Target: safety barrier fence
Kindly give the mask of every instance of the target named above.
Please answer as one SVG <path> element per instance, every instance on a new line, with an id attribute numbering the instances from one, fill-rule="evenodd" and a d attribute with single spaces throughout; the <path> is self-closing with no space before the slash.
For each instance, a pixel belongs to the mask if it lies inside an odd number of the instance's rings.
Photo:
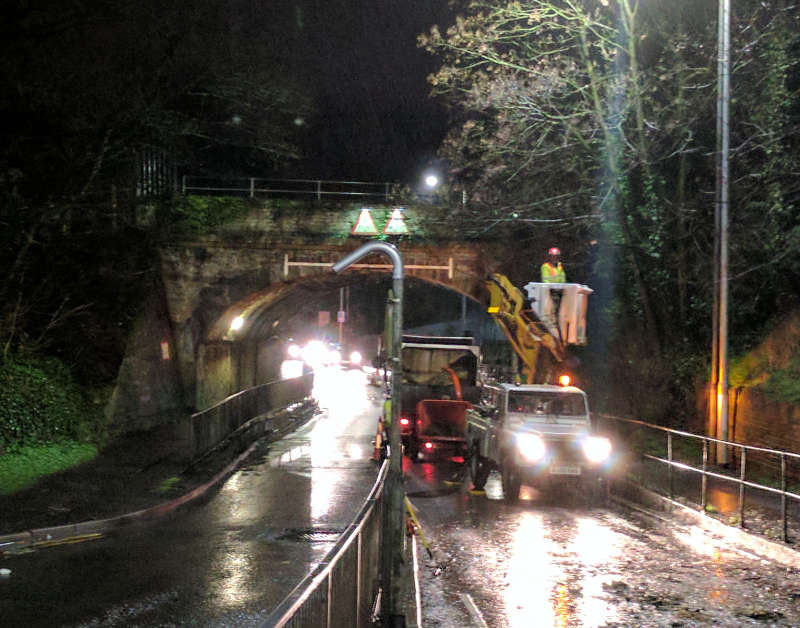
<path id="1" fill-rule="evenodd" d="M 265 627 L 317 628 L 322 627 L 333 628 L 344 626 L 355 628 L 364 628 L 372 625 L 379 605 L 379 571 L 382 523 L 384 515 L 384 486 L 389 464 L 387 459 L 383 464 L 371 492 L 355 518 L 320 564 L 292 591 L 261 625 Z"/>
<path id="2" fill-rule="evenodd" d="M 248 421 L 276 409 L 285 408 L 301 401 L 310 396 L 313 385 L 313 372 L 308 372 L 300 377 L 273 381 L 240 391 L 209 408 L 193 414 L 190 418 L 190 437 L 193 457 L 202 454 L 221 442 Z"/>
<path id="3" fill-rule="evenodd" d="M 181 182 L 181 190 L 184 195 L 195 195 L 244 196 L 252 198 L 259 196 L 281 196 L 322 199 L 326 198 L 381 199 L 389 202 L 393 197 L 398 184 L 387 182 L 336 181 L 329 180 L 297 179 L 239 178 L 219 179 L 183 175 Z"/>
<path id="4" fill-rule="evenodd" d="M 735 492 L 738 525 L 746 528 L 746 506 L 758 506 L 762 512 L 780 513 L 781 537 L 784 542 L 789 542 L 790 509 L 796 516 L 795 523 L 800 525 L 800 486 L 796 483 L 800 474 L 800 454 L 728 441 L 647 423 L 643 421 L 604 414 L 594 414 L 600 429 L 614 434 L 618 442 L 626 444 L 642 458 L 666 466 L 666 479 L 659 468 L 649 475 L 645 467 L 639 468 L 639 480 L 649 488 L 664 492 L 672 500 L 678 495 L 696 503 L 705 511 L 709 505 L 709 491 L 712 483 L 729 497 L 729 486 L 738 487 L 738 497 Z M 711 464 L 715 458 L 729 460 L 726 464 Z M 794 491 L 788 490 L 790 480 L 794 482 Z"/>

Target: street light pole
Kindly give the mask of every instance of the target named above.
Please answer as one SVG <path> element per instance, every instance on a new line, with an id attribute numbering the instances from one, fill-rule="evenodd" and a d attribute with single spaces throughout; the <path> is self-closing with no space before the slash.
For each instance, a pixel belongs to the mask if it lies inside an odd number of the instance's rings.
<path id="1" fill-rule="evenodd" d="M 384 625 L 390 628 L 405 626 L 402 604 L 402 592 L 404 533 L 404 505 L 405 495 L 402 476 L 402 453 L 399 421 L 402 390 L 402 318 L 404 271 L 401 253 L 394 245 L 380 241 L 372 241 L 363 245 L 334 264 L 332 270 L 339 273 L 369 254 L 380 251 L 389 257 L 393 264 L 391 354 L 392 358 L 391 373 L 391 420 L 389 430 L 389 466 L 385 487 L 388 514 L 384 519 L 382 550 L 384 554 L 383 591 Z"/>
<path id="2" fill-rule="evenodd" d="M 714 382 L 714 399 L 710 399 L 715 418 L 717 437 L 722 440 L 728 440 L 729 433 L 728 408 L 728 367 L 727 360 L 728 338 L 728 232 L 729 210 L 729 136 L 730 70 L 730 0 L 719 0 L 718 13 L 718 84 L 717 107 L 717 184 L 715 210 L 715 301 L 713 327 L 714 340 L 712 354 L 713 365 L 712 378 Z M 728 463 L 728 447 L 722 446 L 717 448 L 717 462 L 724 465 Z"/>

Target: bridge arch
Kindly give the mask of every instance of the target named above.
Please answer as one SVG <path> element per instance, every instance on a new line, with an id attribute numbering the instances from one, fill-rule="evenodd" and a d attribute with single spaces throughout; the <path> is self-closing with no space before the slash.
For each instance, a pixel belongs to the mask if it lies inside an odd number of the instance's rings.
<path id="1" fill-rule="evenodd" d="M 108 409 L 111 422 L 125 430 L 148 427 L 160 418 L 201 410 L 267 375 L 240 366 L 254 361 L 253 352 L 263 351 L 282 306 L 288 309 L 293 301 L 313 298 L 314 290 L 352 284 L 360 277 L 389 276 L 388 260 L 377 254 L 360 261 L 369 267 L 349 269 L 338 279 L 328 268 L 364 242 L 347 234 L 361 206 L 323 203 L 291 204 L 267 201 L 251 204 L 246 214 L 203 235 L 189 235 L 162 245 L 159 251 L 160 279 L 152 300 L 140 317 L 120 371 L 114 398 Z M 483 279 L 500 269 L 511 253 L 519 252 L 500 241 L 467 239 L 448 226 L 449 208 L 407 207 L 405 214 L 413 233 L 398 243 L 409 284 L 418 280 L 482 301 Z M 255 313 L 255 324 L 239 339 L 227 337 L 232 319 L 243 311 Z"/>
<path id="2" fill-rule="evenodd" d="M 376 268 L 362 268 L 336 274 L 324 269 L 305 270 L 302 277 L 276 283 L 254 291 L 233 302 L 210 323 L 196 347 L 195 374 L 198 407 L 203 407 L 233 392 L 257 385 L 278 376 L 277 366 L 284 357 L 285 345 L 289 338 L 302 339 L 326 331 L 317 325 L 317 313 L 324 310 L 330 314 L 329 338 L 336 340 L 336 311 L 339 306 L 336 297 L 340 288 L 355 288 L 353 311 L 362 313 L 346 324 L 349 340 L 355 332 L 358 342 L 365 342 L 363 336 L 372 336 L 372 342 L 360 348 L 368 350 L 375 345 L 374 340 L 380 331 L 386 296 L 391 285 L 390 269 Z M 424 277 L 420 269 L 406 280 L 406 321 L 426 317 L 414 315 L 418 309 L 414 301 L 450 302 L 453 318 L 458 316 L 455 303 L 462 297 L 472 303 L 468 320 L 466 303 L 460 306 L 464 320 L 457 333 L 475 327 L 476 312 L 483 312 L 482 284 L 475 283 L 472 294 L 464 292 L 461 287 L 435 277 Z M 452 294 L 449 298 L 441 292 Z"/>

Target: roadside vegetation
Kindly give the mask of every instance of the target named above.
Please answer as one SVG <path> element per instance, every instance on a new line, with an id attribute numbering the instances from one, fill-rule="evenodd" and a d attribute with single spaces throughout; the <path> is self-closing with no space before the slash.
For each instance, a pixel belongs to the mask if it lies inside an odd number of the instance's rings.
<path id="1" fill-rule="evenodd" d="M 432 93 L 453 107 L 453 124 L 440 152 L 450 166 L 451 188 L 469 198 L 456 213 L 462 224 L 502 230 L 521 252 L 513 282 L 524 283 L 551 245 L 561 247 L 568 279 L 592 286 L 594 317 L 589 323 L 590 343 L 583 355 L 593 385 L 608 410 L 681 426 L 694 411 L 694 388 L 708 377 L 713 299 L 717 6 L 692 0 L 647 3 L 641 0 L 506 1 L 460 0 L 458 21 L 448 28 L 433 27 L 418 40 L 441 64 L 429 77 Z M 797 123 L 800 118 L 799 7 L 779 1 L 742 0 L 733 4 L 732 50 L 730 260 L 730 355 L 745 355 L 773 324 L 800 306 L 800 224 L 797 220 L 800 189 L 791 173 L 800 168 Z M 766 387 L 775 398 L 793 399 L 794 369 L 786 364 L 776 367 Z"/>
<path id="2" fill-rule="evenodd" d="M 98 450 L 97 446 L 90 443 L 69 440 L 65 440 L 60 442 L 18 447 L 0 456 L 0 494 L 9 494 L 25 488 L 36 482 L 40 477 L 60 472 L 89 461 L 97 455 Z"/>
<path id="3" fill-rule="evenodd" d="M 7 32 L 0 44 L 0 114 L 15 121 L 0 132 L 0 341 L 0 491 L 22 486 L 38 476 L 83 462 L 110 438 L 102 411 L 112 390 L 141 301 L 157 280 L 157 245 L 168 237 L 210 229 L 244 211 L 245 203 L 210 199 L 172 201 L 179 168 L 220 177 L 270 173 L 291 165 L 301 154 L 299 145 L 312 114 L 308 89 L 301 88 L 302 68 L 287 68 L 292 56 L 273 46 L 270 31 L 282 23 L 261 8 L 246 17 L 242 8 L 211 0 L 195 10 L 113 0 L 101 3 L 62 2 L 41 11 L 22 2 L 12 2 L 1 12 Z"/>
<path id="4" fill-rule="evenodd" d="M 0 364 L 0 494 L 13 492 L 29 485 L 41 476 L 64 470 L 93 458 L 105 440 L 106 432 L 102 408 L 86 399 L 82 390 L 76 385 L 68 368 L 57 359 L 27 359 L 11 358 Z"/>
<path id="5" fill-rule="evenodd" d="M 260 9 L 249 20 L 217 0 L 206 1 L 197 11 L 112 0 L 101 5 L 65 1 L 42 13 L 18 1 L 8 10 L 6 36 L 0 43 L 0 73 L 9 89 L 0 90 L 0 113 L 16 121 L 0 132 L 0 367 L 3 401 L 0 407 L 0 445 L 3 462 L 36 449 L 68 466 L 71 454 L 46 450 L 72 441 L 100 448 L 110 435 L 101 412 L 112 389 L 140 303 L 157 278 L 157 249 L 168 237 L 211 229 L 248 211 L 248 200 L 183 198 L 176 194 L 179 171 L 217 178 L 287 173 L 301 157 L 315 116 L 314 87 L 301 57 L 271 45 L 271 29 L 282 23 Z M 433 96 L 451 107 L 451 126 L 438 154 L 448 170 L 442 195 L 453 195 L 452 230 L 509 243 L 508 276 L 520 286 L 530 280 L 550 245 L 561 247 L 569 279 L 593 287 L 588 347 L 580 353 L 595 408 L 683 427 L 695 410 L 695 393 L 708 375 L 712 302 L 716 52 L 716 7 L 693 0 L 646 2 L 639 0 L 503 1 L 453 0 L 456 24 L 428 29 L 418 40 L 439 65 L 429 78 Z M 800 7 L 779 0 L 734 2 L 730 260 L 733 385 L 759 385 L 772 399 L 800 404 L 798 353 L 775 360 L 749 355 L 779 320 L 800 307 L 800 187 L 795 173 L 800 171 Z"/>

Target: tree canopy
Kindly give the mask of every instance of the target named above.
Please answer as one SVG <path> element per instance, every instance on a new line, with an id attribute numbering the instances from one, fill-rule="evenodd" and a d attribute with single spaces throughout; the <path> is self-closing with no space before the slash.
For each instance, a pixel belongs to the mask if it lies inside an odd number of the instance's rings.
<path id="1" fill-rule="evenodd" d="M 143 174 L 158 170 L 162 192 L 170 192 L 180 169 L 224 175 L 273 172 L 300 158 L 304 121 L 313 114 L 312 93 L 286 47 L 274 44 L 291 38 L 279 28 L 292 18 L 275 14 L 291 8 L 279 5 L 266 12 L 260 2 L 203 0 L 187 5 L 146 0 L 103 0 L 99 2 L 9 0 L 0 10 L 0 116 L 4 122 L 0 135 L 0 264 L 6 269 L 0 282 L 0 344 L 3 356 L 17 349 L 55 351 L 73 363 L 77 346 L 97 357 L 111 356 L 107 374 L 113 376 L 124 336 L 117 323 L 132 318 L 142 282 L 152 265 L 149 233 L 143 233 L 134 215 L 141 210 Z"/>
<path id="2" fill-rule="evenodd" d="M 614 282 L 625 325 L 639 328 L 654 346 L 703 339 L 710 304 L 716 140 L 716 16 L 712 9 L 691 1 L 649 2 L 634 0 L 528 0 L 495 3 L 478 0 L 463 4 L 463 13 L 445 33 L 434 27 L 418 41 L 441 60 L 440 69 L 429 77 L 433 93 L 452 105 L 454 124 L 441 150 L 457 183 L 470 193 L 464 219 L 484 220 L 501 212 L 511 223 L 570 242 L 574 262 L 591 256 L 590 242 L 610 245 L 593 254 L 592 276 Z M 738 2 L 733 30 L 732 167 L 732 271 L 741 331 L 769 317 L 773 308 L 797 292 L 798 250 L 797 188 L 791 173 L 798 167 L 796 78 L 797 9 L 774 2 Z M 759 277 L 755 303 L 751 284 L 738 278 Z"/>

